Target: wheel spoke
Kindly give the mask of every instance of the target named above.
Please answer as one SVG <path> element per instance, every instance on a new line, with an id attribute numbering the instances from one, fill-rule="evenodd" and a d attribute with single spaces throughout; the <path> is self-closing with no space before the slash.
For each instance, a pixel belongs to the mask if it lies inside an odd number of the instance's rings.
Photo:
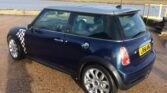
<path id="1" fill-rule="evenodd" d="M 109 93 L 109 89 L 103 89 L 101 90 L 102 92 L 100 93 Z"/>
<path id="2" fill-rule="evenodd" d="M 107 81 L 102 81 L 102 84 L 107 85 L 109 85 L 109 82 Z"/>
<path id="3" fill-rule="evenodd" d="M 100 93 L 105 93 L 107 93 L 103 91 L 105 90 L 101 89 L 100 88 Z"/>
<path id="4" fill-rule="evenodd" d="M 91 84 L 92 84 L 92 80 L 87 79 L 85 82 L 86 85 Z"/>
<path id="5" fill-rule="evenodd" d="M 91 70 L 89 71 L 93 78 L 94 80 L 96 76 L 95 77 L 94 70 Z"/>
<path id="6" fill-rule="evenodd" d="M 100 79 L 98 75 L 100 72 L 97 70 L 95 70 L 95 73 L 96 79 Z"/>
<path id="7" fill-rule="evenodd" d="M 101 73 L 100 80 L 102 80 L 106 77 L 104 76 L 106 75 L 102 74 Z"/>
<path id="8" fill-rule="evenodd" d="M 92 88 L 88 88 L 89 93 L 94 93 L 94 87 Z"/>
<path id="9" fill-rule="evenodd" d="M 94 88 L 94 92 L 97 93 L 98 93 L 98 88 Z"/>
<path id="10" fill-rule="evenodd" d="M 90 80 L 94 78 L 93 77 L 92 78 L 90 73 L 86 73 L 86 78 Z"/>
<path id="11" fill-rule="evenodd" d="M 13 49 L 11 48 L 8 50 L 11 52 L 13 52 Z"/>
<path id="12" fill-rule="evenodd" d="M 104 93 L 108 93 L 110 88 L 109 87 L 109 82 L 107 81 L 102 81 L 101 89 L 102 89 Z"/>

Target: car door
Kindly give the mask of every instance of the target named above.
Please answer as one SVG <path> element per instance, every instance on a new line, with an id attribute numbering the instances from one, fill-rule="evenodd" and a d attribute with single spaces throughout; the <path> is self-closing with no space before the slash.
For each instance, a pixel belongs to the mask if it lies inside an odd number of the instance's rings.
<path id="1" fill-rule="evenodd" d="M 64 60 L 69 63 L 70 63 L 69 66 L 70 67 L 74 69 L 78 69 L 77 68 L 80 63 L 81 59 L 92 54 L 96 49 L 97 47 L 97 45 L 96 45 L 99 41 L 91 37 L 101 37 L 96 35 L 104 32 L 104 18 L 103 16 L 84 13 L 72 13 L 71 15 L 70 22 L 71 23 L 69 23 L 71 27 L 70 26 L 70 31 L 66 32 L 65 36 L 65 40 L 69 41 L 66 44 L 65 42 L 65 47 L 64 49 L 66 53 L 64 55 L 65 59 Z M 102 22 L 99 22 L 100 21 Z"/>
<path id="2" fill-rule="evenodd" d="M 64 33 L 63 33 L 66 28 L 70 14 L 69 12 L 65 12 L 53 10 L 44 10 L 36 20 L 34 21 L 29 29 L 26 34 L 26 43 L 28 55 L 35 58 L 46 61 L 47 62 L 50 64 L 55 65 L 63 66 L 63 57 L 64 51 L 63 53 L 64 47 Z"/>

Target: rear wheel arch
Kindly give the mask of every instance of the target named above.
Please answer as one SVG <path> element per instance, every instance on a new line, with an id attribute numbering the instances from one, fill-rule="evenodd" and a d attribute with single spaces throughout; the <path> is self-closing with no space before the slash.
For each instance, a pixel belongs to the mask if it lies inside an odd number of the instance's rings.
<path id="1" fill-rule="evenodd" d="M 81 65 L 79 66 L 80 68 L 79 67 L 78 77 L 79 81 L 81 79 L 83 71 L 87 66 L 92 65 L 99 65 L 103 67 L 109 72 L 111 76 L 114 80 L 114 81 L 118 88 L 119 85 L 118 78 L 119 77 L 117 72 L 116 71 L 115 67 L 110 63 L 103 59 L 99 57 L 91 56 L 89 57 L 84 58 L 81 62 Z"/>

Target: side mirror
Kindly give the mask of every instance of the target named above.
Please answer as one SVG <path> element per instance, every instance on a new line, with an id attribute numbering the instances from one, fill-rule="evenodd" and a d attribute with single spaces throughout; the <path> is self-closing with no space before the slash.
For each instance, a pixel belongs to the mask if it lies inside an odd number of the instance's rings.
<path id="1" fill-rule="evenodd" d="M 33 27 L 32 24 L 29 24 L 27 27 L 28 30 L 32 30 Z"/>
<path id="2" fill-rule="evenodd" d="M 28 24 L 27 28 L 31 28 L 31 24 Z"/>

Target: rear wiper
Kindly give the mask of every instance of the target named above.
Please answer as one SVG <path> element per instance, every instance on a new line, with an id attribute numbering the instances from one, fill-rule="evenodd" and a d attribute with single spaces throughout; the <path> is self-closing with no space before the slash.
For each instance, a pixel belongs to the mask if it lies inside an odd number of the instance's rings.
<path id="1" fill-rule="evenodd" d="M 134 36 L 133 37 L 133 38 L 138 36 L 146 32 L 147 31 L 142 31 L 138 33 Z"/>

